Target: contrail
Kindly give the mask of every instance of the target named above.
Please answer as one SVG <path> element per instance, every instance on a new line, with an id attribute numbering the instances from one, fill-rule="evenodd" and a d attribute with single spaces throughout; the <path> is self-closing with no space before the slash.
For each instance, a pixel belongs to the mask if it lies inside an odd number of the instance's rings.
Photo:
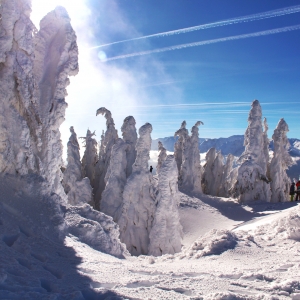
<path id="1" fill-rule="evenodd" d="M 249 22 L 264 19 L 276 17 L 300 12 L 300 5 L 295 5 L 297 6 L 293 6 L 269 11 L 256 14 L 251 14 L 251 15 L 234 18 L 215 22 L 186 28 L 175 30 L 154 34 L 135 38 L 123 40 L 101 45 L 95 46 L 89 49 L 94 49 L 112 45 L 126 42 L 144 39 L 155 37 L 163 37 L 177 34 L 186 33 L 199 30 L 211 28 L 216 27 L 223 26 L 245 22 Z"/>
<path id="2" fill-rule="evenodd" d="M 106 61 L 110 61 L 122 59 L 132 57 L 141 56 L 155 53 L 159 53 L 169 51 L 177 50 L 185 48 L 193 47 L 228 41 L 235 40 L 244 39 L 248 38 L 268 35 L 275 34 L 283 32 L 298 30 L 300 29 L 300 25 L 294 25 L 296 26 L 291 26 L 274 29 L 247 34 L 238 35 L 215 39 L 191 43 L 176 45 L 168 47 L 160 48 L 152 50 L 137 52 L 132 53 L 118 56 L 110 57 L 112 58 L 107 58 Z"/>

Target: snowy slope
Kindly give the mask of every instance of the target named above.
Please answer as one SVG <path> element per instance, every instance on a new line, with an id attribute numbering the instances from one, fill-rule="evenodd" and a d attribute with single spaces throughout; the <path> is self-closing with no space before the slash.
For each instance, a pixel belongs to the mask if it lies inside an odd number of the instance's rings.
<path id="1" fill-rule="evenodd" d="M 240 206 L 234 200 L 208 196 L 192 197 L 181 193 L 180 208 L 180 216 L 184 234 L 182 252 L 174 255 L 167 255 L 157 258 L 146 256 L 117 258 L 96 250 L 95 245 L 83 243 L 82 235 L 75 236 L 71 234 L 60 217 L 59 207 L 48 199 L 42 198 L 38 186 L 31 186 L 30 181 L 24 182 L 11 177 L 9 181 L 1 180 L 0 189 L 1 193 L 0 228 L 0 299 L 161 299 L 299 299 L 300 291 L 300 233 L 300 211 L 295 203 L 280 203 L 276 204 L 260 203 L 250 206 Z M 274 222 L 269 226 L 259 227 L 265 218 L 266 223 Z M 293 212 L 293 218 L 287 217 Z M 235 228 L 234 232 L 228 231 Z"/>

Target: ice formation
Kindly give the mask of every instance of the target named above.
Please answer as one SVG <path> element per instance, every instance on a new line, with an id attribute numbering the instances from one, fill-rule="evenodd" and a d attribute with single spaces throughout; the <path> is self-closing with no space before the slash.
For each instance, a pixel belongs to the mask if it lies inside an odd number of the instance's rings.
<path id="1" fill-rule="evenodd" d="M 205 194 L 211 194 L 211 193 L 213 190 L 213 180 L 214 182 L 213 173 L 213 166 L 216 156 L 216 149 L 214 148 L 210 148 L 206 154 L 206 163 L 204 167 L 203 177 L 202 181 L 203 185 L 203 190 Z"/>
<path id="2" fill-rule="evenodd" d="M 150 234 L 149 255 L 158 256 L 165 254 L 172 254 L 180 252 L 183 233 L 179 218 L 178 205 L 179 205 L 180 197 L 178 190 L 178 168 L 173 155 L 168 155 L 164 161 L 158 174 L 159 180 L 158 187 L 159 193 L 157 197 L 157 208 L 156 210 L 152 228 Z"/>
<path id="3" fill-rule="evenodd" d="M 190 137 L 186 128 L 185 129 L 186 124 L 184 120 L 181 127 L 174 135 L 179 137 L 177 142 L 175 145 L 175 159 L 178 167 L 180 164 L 179 175 L 179 186 L 184 190 L 197 193 L 202 192 L 201 183 L 201 175 L 202 173 L 200 163 L 199 137 L 199 131 L 198 127 L 203 124 L 200 120 L 193 126 L 191 131 L 192 133 Z"/>
<path id="4" fill-rule="evenodd" d="M 62 164 L 62 149 L 59 128 L 64 119 L 64 115 L 67 105 L 65 101 L 66 89 L 69 83 L 68 76 L 78 74 L 78 50 L 76 42 L 76 36 L 71 26 L 69 16 L 64 8 L 58 7 L 53 11 L 47 14 L 40 23 L 40 29 L 38 33 L 29 18 L 31 10 L 29 1 L 11 1 L 3 0 L 1 4 L 1 33 L 2 31 L 0 61 L 2 65 L 0 73 L 1 79 L 0 88 L 1 92 L 0 119 L 1 134 L 0 153 L 0 172 L 25 175 L 29 173 L 36 173 L 46 178 L 52 191 L 64 197 L 64 192 L 61 184 L 62 174 L 59 168 Z"/>
<path id="5" fill-rule="evenodd" d="M 267 119 L 265 118 L 264 117 L 263 124 L 263 144 L 264 142 L 263 149 L 266 162 L 266 168 L 264 171 L 266 174 L 267 178 L 270 178 L 270 173 L 269 175 L 270 170 L 269 169 L 270 165 L 269 158 L 270 160 L 269 151 L 269 146 L 270 142 L 267 133 L 269 128 L 267 123 Z"/>
<path id="6" fill-rule="evenodd" d="M 222 177 L 221 186 L 219 192 L 219 196 L 222 197 L 228 197 L 229 195 L 229 191 L 231 187 L 231 184 L 232 180 L 230 176 L 232 171 L 234 159 L 234 156 L 231 154 L 229 154 L 226 159 L 226 161 L 225 165 L 223 169 L 223 173 Z"/>
<path id="7" fill-rule="evenodd" d="M 126 159 L 127 155 L 128 144 L 123 141 L 120 137 L 113 146 L 111 156 L 109 167 L 107 171 L 106 177 L 105 181 L 107 182 L 104 192 L 103 190 L 100 206 L 100 210 L 107 215 L 111 216 L 115 222 L 118 222 L 120 216 L 123 199 L 123 195 L 124 187 L 126 183 L 126 179 L 127 161 Z"/>
<path id="8" fill-rule="evenodd" d="M 167 156 L 167 152 L 163 145 L 161 141 L 158 141 L 158 150 L 159 152 L 157 165 L 156 169 L 156 173 L 159 174 L 161 168 L 163 163 L 165 160 Z M 178 175 L 178 172 L 177 173 Z"/>
<path id="9" fill-rule="evenodd" d="M 185 134 L 186 135 L 188 135 L 188 132 L 186 128 L 186 121 L 183 121 L 181 125 L 181 128 L 175 132 L 174 137 L 178 137 L 178 139 L 174 146 L 174 154 L 176 163 L 178 168 L 178 171 L 179 173 L 181 168 L 182 162 L 183 142 Z"/>
<path id="10" fill-rule="evenodd" d="M 281 119 L 278 124 L 276 128 L 272 137 L 274 144 L 274 155 L 271 161 L 270 167 L 271 187 L 272 194 L 271 198 L 271 202 L 283 202 L 288 200 L 290 181 L 286 173 L 287 168 L 294 164 L 294 163 L 288 152 L 290 145 L 286 135 L 289 130 L 288 126 L 284 119 Z"/>
<path id="11" fill-rule="evenodd" d="M 63 174 L 63 186 L 68 198 L 68 203 L 72 205 L 81 205 L 87 203 L 92 204 L 92 188 L 90 184 L 90 181 L 87 177 L 83 178 L 82 173 L 80 158 L 79 146 L 76 134 L 73 127 L 70 128 L 71 135 L 69 141 L 67 145 L 67 158 L 68 164 Z"/>
<path id="12" fill-rule="evenodd" d="M 93 134 L 88 128 L 87 132 L 86 137 L 82 137 L 80 138 L 84 140 L 84 144 L 85 150 L 84 155 L 82 159 L 82 169 L 83 177 L 88 177 L 93 188 L 94 187 L 95 181 L 95 166 L 98 160 L 97 149 L 97 141 L 92 137 L 95 136 L 95 131 Z"/>
<path id="13" fill-rule="evenodd" d="M 126 176 L 127 178 L 131 175 L 132 171 L 132 165 L 134 164 L 136 157 L 136 148 L 135 150 L 137 139 L 137 133 L 135 125 L 136 125 L 136 122 L 134 118 L 135 117 L 129 116 L 125 118 L 122 126 L 121 129 L 124 142 L 127 144 L 126 155 L 126 162 L 127 160 L 126 167 Z"/>
<path id="14" fill-rule="evenodd" d="M 224 169 L 224 165 L 223 161 L 224 159 L 222 153 L 221 155 L 221 151 L 219 151 L 216 156 L 212 166 L 212 177 L 213 175 L 212 181 L 210 187 L 211 185 L 210 195 L 217 196 L 219 196 L 219 192 L 221 188 L 222 184 L 223 173 Z"/>
<path id="15" fill-rule="evenodd" d="M 254 100 L 252 103 L 252 107 L 249 113 L 248 122 L 248 127 L 245 133 L 245 142 L 244 140 L 245 150 L 239 160 L 242 164 L 238 170 L 238 177 L 231 192 L 238 198 L 240 202 L 246 202 L 255 200 L 270 201 L 271 195 L 270 187 L 268 184 L 269 180 L 266 176 L 268 165 L 266 154 L 266 135 L 267 127 L 265 122 L 265 132 L 263 132 L 262 121 L 262 114 L 261 107 L 258 100 Z"/>
<path id="16" fill-rule="evenodd" d="M 96 175 L 94 187 L 94 191 L 95 197 L 94 196 L 95 204 L 95 208 L 99 210 L 100 208 L 101 197 L 106 185 L 105 178 L 108 169 L 111 156 L 112 147 L 116 142 L 118 138 L 118 134 L 112 117 L 111 112 L 104 107 L 100 107 L 96 112 L 96 116 L 100 114 L 106 118 L 106 124 L 107 128 L 103 139 L 100 147 L 102 151 L 101 156 L 99 156 L 99 160 L 96 166 Z"/>
<path id="17" fill-rule="evenodd" d="M 139 129 L 139 137 L 136 146 L 137 155 L 133 167 L 132 173 L 129 177 L 125 186 L 123 196 L 123 201 L 122 214 L 118 223 L 120 227 L 120 238 L 123 243 L 125 243 L 129 252 L 134 255 L 146 254 L 148 253 L 149 239 L 149 235 L 152 227 L 156 205 L 156 196 L 153 189 L 152 176 L 148 168 L 148 163 L 151 146 L 151 136 L 152 128 L 151 124 L 147 123 Z"/>
<path id="18" fill-rule="evenodd" d="M 199 138 L 199 128 L 198 128 L 201 124 L 204 125 L 204 123 L 200 121 L 199 121 L 192 127 L 191 132 L 191 140 L 190 138 L 191 146 L 191 155 L 189 159 L 190 160 L 192 177 L 192 184 L 193 192 L 198 193 L 202 193 L 201 180 L 202 182 L 202 168 L 200 163 L 200 159 Z"/>

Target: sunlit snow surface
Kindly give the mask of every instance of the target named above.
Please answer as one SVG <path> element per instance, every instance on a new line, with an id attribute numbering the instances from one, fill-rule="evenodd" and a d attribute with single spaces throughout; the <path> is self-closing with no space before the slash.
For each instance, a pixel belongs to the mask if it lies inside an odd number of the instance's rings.
<path id="1" fill-rule="evenodd" d="M 180 216 L 184 234 L 182 251 L 178 254 L 159 257 L 139 256 L 120 259 L 98 251 L 80 241 L 80 234 L 76 237 L 69 234 L 63 239 L 58 239 L 58 231 L 53 230 L 55 224 L 59 226 L 60 222 L 52 218 L 57 214 L 55 206 L 46 206 L 36 190 L 30 194 L 20 191 L 20 181 L 10 178 L 11 185 L 1 180 L 0 187 L 1 192 L 0 221 L 0 299 L 189 299 L 300 299 L 300 249 L 299 242 L 300 214 L 299 205 L 295 203 L 258 203 L 254 205 L 242 206 L 230 199 L 207 196 L 191 197 L 181 193 L 180 208 Z"/>

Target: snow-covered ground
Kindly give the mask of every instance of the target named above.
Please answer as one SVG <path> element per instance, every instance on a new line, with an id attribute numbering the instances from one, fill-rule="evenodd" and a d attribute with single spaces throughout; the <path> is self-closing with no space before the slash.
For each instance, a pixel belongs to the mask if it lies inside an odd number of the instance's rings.
<path id="1" fill-rule="evenodd" d="M 28 186 L 28 181 L 2 178 L 0 185 L 1 194 L 0 231 L 0 299 L 191 299 L 300 299 L 300 232 L 300 211 L 298 203 L 258 203 L 246 206 L 238 205 L 235 200 L 208 196 L 192 197 L 181 193 L 180 216 L 184 234 L 182 251 L 174 255 L 165 255 L 161 257 L 146 256 L 118 258 L 93 249 L 97 243 L 90 242 L 90 246 L 83 242 L 82 234 L 73 235 L 67 230 L 52 230 L 63 226 L 58 217 L 58 207 L 46 203 L 44 198 L 40 196 L 38 189 L 31 190 Z M 59 232 L 65 232 L 65 236 L 59 237 Z M 81 222 L 83 230 L 87 223 Z"/>

